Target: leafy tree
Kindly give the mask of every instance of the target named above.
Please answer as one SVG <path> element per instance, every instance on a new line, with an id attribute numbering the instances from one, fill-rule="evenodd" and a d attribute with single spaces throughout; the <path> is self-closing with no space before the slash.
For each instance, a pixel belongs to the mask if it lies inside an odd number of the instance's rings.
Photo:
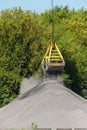
<path id="1" fill-rule="evenodd" d="M 40 15 L 33 13 L 29 11 L 23 11 L 20 7 L 19 9 L 15 8 L 14 9 L 1 11 L 0 20 L 0 107 L 5 106 L 3 105 L 7 104 L 18 96 L 20 87 L 20 83 L 24 77 L 29 77 L 34 73 L 38 72 L 37 73 L 41 72 L 40 69 L 40 65 L 45 52 L 52 38 L 52 14 L 51 10 L 49 10 Z M 77 93 L 86 98 L 87 98 L 87 21 L 87 10 L 81 9 L 77 11 L 73 10 L 69 10 L 68 6 L 63 7 L 59 7 L 57 6 L 53 9 L 54 13 L 54 22 L 55 40 L 58 45 L 61 52 L 64 58 L 66 63 L 64 71 L 64 81 L 65 85 Z"/>

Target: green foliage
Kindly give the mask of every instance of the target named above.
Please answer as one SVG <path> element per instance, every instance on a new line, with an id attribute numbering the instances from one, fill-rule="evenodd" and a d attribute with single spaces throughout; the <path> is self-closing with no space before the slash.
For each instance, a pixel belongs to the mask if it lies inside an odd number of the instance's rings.
<path id="1" fill-rule="evenodd" d="M 33 122 L 32 125 L 32 129 L 35 130 L 39 127 L 38 126 L 37 124 Z"/>
<path id="2" fill-rule="evenodd" d="M 87 17 L 87 10 L 82 9 L 77 11 L 77 12 L 73 10 L 71 11 L 70 12 L 67 6 L 63 8 L 64 7 L 60 7 L 56 6 L 54 9 L 54 14 L 55 28 L 54 26 L 55 32 L 55 41 L 57 42 L 60 49 L 62 53 L 66 63 L 64 73 L 64 82 L 66 86 L 74 91 L 80 95 L 86 98 L 87 98 L 87 21 L 86 23 Z M 45 26 L 49 25 L 48 28 L 51 26 L 51 11 L 45 11 L 47 12 L 43 14 L 44 22 L 46 21 Z M 46 18 L 47 16 L 47 20 Z M 51 31 L 50 32 L 51 34 Z"/>
<path id="3" fill-rule="evenodd" d="M 5 71 L 0 71 L 0 106 L 3 106 L 7 104 L 17 97 L 17 96 L 19 92 L 20 84 L 20 80 L 18 76 L 12 73 L 8 73 Z"/>
<path id="4" fill-rule="evenodd" d="M 40 66 L 42 59 L 50 41 L 51 41 L 52 33 L 52 24 L 51 26 L 52 18 L 51 10 L 47 11 L 44 13 L 40 15 L 33 13 L 29 11 L 24 11 L 20 9 L 15 8 L 11 10 L 5 10 L 1 12 L 0 17 L 0 107 L 1 107 L 7 104 L 18 96 L 20 87 L 20 83 L 24 77 L 29 77 L 34 73 L 42 73 L 41 70 Z M 65 85 L 77 93 L 81 95 L 86 98 L 87 98 L 87 10 L 82 9 L 77 11 L 77 12 L 73 10 L 71 11 L 70 12 L 67 6 L 63 7 L 65 8 L 56 6 L 54 9 L 54 13 L 55 35 L 55 40 L 57 43 L 62 53 L 65 60 L 66 64 L 64 72 L 64 81 Z"/>
<path id="5" fill-rule="evenodd" d="M 21 80 L 25 77 L 28 77 L 38 70 L 38 66 L 40 65 L 41 61 L 42 50 L 44 43 L 43 45 L 42 38 L 44 41 L 44 27 L 41 26 L 41 21 L 39 18 L 39 16 L 28 11 L 25 12 L 20 9 L 18 9 L 14 8 L 16 9 L 3 11 L 1 12 L 0 23 L 0 106 L 3 106 L 13 100 L 19 93 L 20 84 Z M 43 36 L 42 34 L 43 32 Z"/>

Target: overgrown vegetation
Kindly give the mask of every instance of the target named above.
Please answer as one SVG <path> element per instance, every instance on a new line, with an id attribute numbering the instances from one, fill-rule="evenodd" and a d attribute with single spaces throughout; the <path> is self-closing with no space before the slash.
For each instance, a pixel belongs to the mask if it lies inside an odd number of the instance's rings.
<path id="1" fill-rule="evenodd" d="M 52 19 L 51 16 L 51 10 L 47 11 L 44 13 L 40 15 L 33 13 L 29 11 L 24 11 L 19 8 L 20 9 L 14 8 L 16 9 L 2 11 L 0 15 L 0 107 L 1 107 L 7 104 L 15 98 L 16 98 L 19 93 L 20 83 L 24 77 L 30 77 L 33 73 L 38 72 L 39 74 L 40 68 L 40 64 L 44 55 L 45 52 L 48 45 L 51 40 L 51 33 L 52 35 L 51 26 Z M 64 71 L 64 79 L 65 85 L 77 93 L 85 98 L 87 98 L 87 10 L 82 9 L 77 11 L 74 10 L 70 11 L 69 10 L 67 6 L 63 8 L 61 7 L 56 6 L 54 9 L 55 32 L 55 40 L 59 47 L 64 57 L 66 64 Z"/>

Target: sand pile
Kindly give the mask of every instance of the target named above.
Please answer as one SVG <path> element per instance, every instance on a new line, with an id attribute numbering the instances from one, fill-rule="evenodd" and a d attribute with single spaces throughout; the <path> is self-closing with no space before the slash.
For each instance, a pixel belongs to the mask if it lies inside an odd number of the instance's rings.
<path id="1" fill-rule="evenodd" d="M 26 78 L 22 83 L 21 94 L 15 101 L 14 101 L 0 110 L 0 128 L 26 128 L 31 127 L 32 122 L 34 122 L 39 125 L 37 126 L 40 128 L 54 128 L 52 129 L 61 128 L 87 128 L 87 101 L 71 91 L 65 87 L 63 85 L 59 80 L 62 81 L 60 80 L 63 78 L 59 77 L 55 79 L 52 78 L 46 79 L 42 81 L 39 79 L 31 78 L 28 82 Z M 25 85 L 25 90 L 24 88 Z"/>

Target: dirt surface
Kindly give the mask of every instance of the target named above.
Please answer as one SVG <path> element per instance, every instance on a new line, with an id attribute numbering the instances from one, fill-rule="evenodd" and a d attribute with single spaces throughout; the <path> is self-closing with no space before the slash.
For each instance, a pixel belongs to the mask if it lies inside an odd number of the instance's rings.
<path id="1" fill-rule="evenodd" d="M 35 78 L 33 83 L 33 79 L 31 79 L 25 84 L 23 80 L 23 82 L 25 89 L 18 98 L 8 105 L 0 109 L 0 129 L 5 128 L 24 128 L 31 127 L 32 122 L 34 122 L 39 125 L 37 126 L 40 128 L 50 128 L 54 129 L 59 128 L 87 128 L 87 101 L 76 94 L 70 90 L 63 86 L 64 85 L 57 80 L 59 79 L 60 81 L 61 77 L 59 77 L 56 80 L 52 78 L 50 79 L 46 79 L 43 81 L 36 79 L 38 81 L 35 81 Z M 22 88 L 21 92 L 23 89 L 23 85 L 22 87 Z M 29 87 L 28 88 L 28 89 L 25 88 Z"/>

